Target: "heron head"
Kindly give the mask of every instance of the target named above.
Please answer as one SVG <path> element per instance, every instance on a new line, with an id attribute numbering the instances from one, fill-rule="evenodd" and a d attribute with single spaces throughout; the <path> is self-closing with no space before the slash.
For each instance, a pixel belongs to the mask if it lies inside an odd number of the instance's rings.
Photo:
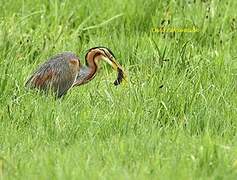
<path id="1" fill-rule="evenodd" d="M 101 60 L 103 60 L 109 64 L 112 68 L 118 72 L 117 78 L 114 83 L 116 85 L 120 84 L 123 80 L 126 80 L 126 76 L 124 71 L 120 64 L 117 61 L 115 57 L 115 56 L 111 50 L 105 47 L 96 47 L 89 49 L 89 50 L 86 56 L 86 59 L 93 59 L 95 64 L 98 66 L 98 62 Z M 88 57 L 89 56 L 91 57 Z"/>

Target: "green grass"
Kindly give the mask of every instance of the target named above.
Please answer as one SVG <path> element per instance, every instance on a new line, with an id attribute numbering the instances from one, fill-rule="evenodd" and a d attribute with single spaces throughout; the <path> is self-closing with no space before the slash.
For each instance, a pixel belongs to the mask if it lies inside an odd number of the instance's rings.
<path id="1" fill-rule="evenodd" d="M 86 1 L 66 0 L 59 1 L 1 0 L 0 5 L 0 158 L 0 179 L 141 179 L 237 179 L 237 173 L 237 19 L 236 12 L 237 4 L 236 0 L 190 1 L 124 0 L 119 1 L 95 0 Z M 33 70 L 50 56 L 63 51 L 73 51 L 78 55 L 83 63 L 86 50 L 97 45 L 107 46 L 112 50 L 129 75 L 129 83 L 116 87 L 112 86 L 117 74 L 108 66 L 103 64 L 97 77 L 88 84 L 71 90 L 65 98 L 59 100 L 31 91 L 26 91 L 24 83 Z M 151 32 L 152 28 L 160 27 L 164 19 L 164 28 L 189 28 L 196 27 L 200 31 L 195 33 L 165 33 Z"/>

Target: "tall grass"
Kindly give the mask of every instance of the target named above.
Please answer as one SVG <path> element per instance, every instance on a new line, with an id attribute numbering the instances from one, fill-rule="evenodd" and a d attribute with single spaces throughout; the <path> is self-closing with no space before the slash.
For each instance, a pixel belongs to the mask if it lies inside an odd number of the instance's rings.
<path id="1" fill-rule="evenodd" d="M 237 179 L 237 139 L 236 135 L 237 119 L 237 21 L 236 10 L 237 4 L 235 0 L 205 1 L 172 1 L 140 0 L 122 1 L 92 0 L 88 1 L 64 0 L 37 1 L 23 0 L 11 1 L 1 0 L 0 5 L 0 116 L 0 178 L 7 179 Z M 54 54 L 65 51 L 76 52 L 83 63 L 86 50 L 97 45 L 107 46 L 112 50 L 129 75 L 129 83 L 114 88 L 113 81 L 117 74 L 104 64 L 101 64 L 101 69 L 97 77 L 88 84 L 71 90 L 64 99 L 56 100 L 52 97 L 25 90 L 24 82 L 36 67 Z M 151 28 L 197 28 L 200 32 L 192 33 L 154 33 Z"/>

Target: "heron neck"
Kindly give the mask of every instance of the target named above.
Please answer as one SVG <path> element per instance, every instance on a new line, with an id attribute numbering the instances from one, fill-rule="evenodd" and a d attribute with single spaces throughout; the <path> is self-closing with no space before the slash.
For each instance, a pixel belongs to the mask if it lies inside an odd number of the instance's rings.
<path id="1" fill-rule="evenodd" d="M 88 68 L 89 72 L 89 74 L 87 78 L 87 80 L 90 80 L 94 78 L 96 73 L 98 69 L 98 62 L 101 57 L 100 58 L 100 54 L 96 53 L 89 53 L 86 59 L 86 64 Z"/>
<path id="2" fill-rule="evenodd" d="M 75 81 L 73 86 L 78 86 L 86 83 L 93 79 L 95 76 L 98 68 L 98 64 L 97 64 L 100 58 L 101 58 L 99 54 L 97 53 L 88 53 L 86 57 L 86 66 L 81 66 L 79 73 Z"/>

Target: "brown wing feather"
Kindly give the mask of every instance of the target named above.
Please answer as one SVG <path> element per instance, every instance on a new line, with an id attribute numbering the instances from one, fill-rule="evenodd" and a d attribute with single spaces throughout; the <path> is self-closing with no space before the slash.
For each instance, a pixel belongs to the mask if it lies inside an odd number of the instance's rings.
<path id="1" fill-rule="evenodd" d="M 40 71 L 36 73 L 28 80 L 27 84 L 31 83 L 30 84 L 30 86 L 37 88 L 44 89 L 44 87 L 45 87 L 54 79 L 55 79 L 56 74 L 55 70 L 51 69 L 53 68 L 48 68 L 48 69 L 44 71 Z"/>
<path id="2" fill-rule="evenodd" d="M 68 56 L 68 54 L 61 54 L 52 58 L 41 66 L 40 67 L 29 79 L 26 83 L 26 86 L 31 88 L 35 88 L 46 91 L 50 89 L 51 89 L 56 93 L 58 97 L 60 97 L 65 94 L 72 87 L 73 83 L 74 82 L 79 70 L 79 59 L 77 58 L 73 55 Z M 75 63 L 77 59 L 78 63 Z"/>

